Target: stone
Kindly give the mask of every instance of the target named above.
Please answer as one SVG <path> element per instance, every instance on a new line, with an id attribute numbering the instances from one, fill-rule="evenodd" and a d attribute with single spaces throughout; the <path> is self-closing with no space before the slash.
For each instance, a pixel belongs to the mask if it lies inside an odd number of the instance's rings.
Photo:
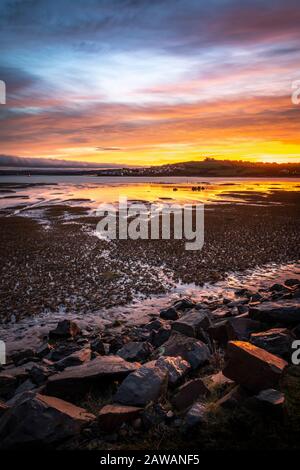
<path id="1" fill-rule="evenodd" d="M 232 318 L 226 321 L 226 325 L 228 340 L 236 340 L 245 341 L 249 340 L 251 333 L 261 331 L 262 327 L 261 322 L 257 321 L 247 318 Z"/>
<path id="2" fill-rule="evenodd" d="M 192 369 L 196 369 L 201 366 L 208 362 L 211 354 L 207 345 L 200 340 L 190 337 L 181 334 L 175 331 L 173 331 L 168 341 L 164 343 L 160 350 L 162 351 L 162 355 L 175 357 L 180 356 L 191 364 Z"/>
<path id="3" fill-rule="evenodd" d="M 207 387 L 210 391 L 231 385 L 234 383 L 232 380 L 227 377 L 225 377 L 221 370 L 218 372 L 209 376 L 204 377 L 204 382 Z"/>
<path id="4" fill-rule="evenodd" d="M 239 289 L 235 291 L 235 295 L 238 297 L 246 297 L 250 298 L 253 294 L 249 289 L 245 288 L 240 288 L 242 289 Z"/>
<path id="5" fill-rule="evenodd" d="M 0 448 L 5 449 L 10 448 L 14 449 L 38 447 L 44 447 L 48 448 L 55 444 L 63 441 L 68 438 L 78 435 L 83 427 L 95 419 L 94 415 L 87 413 L 84 409 L 59 399 L 31 392 L 27 392 L 18 398 L 16 404 L 7 411 L 5 413 L 0 420 Z"/>
<path id="6" fill-rule="evenodd" d="M 287 329 L 283 328 L 275 328 L 264 332 L 251 334 L 250 338 L 250 342 L 256 346 L 266 350 L 272 354 L 288 359 L 290 357 L 292 349 L 292 345 L 294 338 Z"/>
<path id="7" fill-rule="evenodd" d="M 224 375 L 249 390 L 256 392 L 270 388 L 275 388 L 278 384 L 283 371 L 287 364 L 287 362 L 280 358 L 247 342 L 237 341 L 229 341 L 227 348 L 227 362 L 223 371 Z"/>
<path id="8" fill-rule="evenodd" d="M 165 320 L 177 320 L 179 317 L 179 315 L 177 311 L 174 307 L 170 307 L 166 309 L 162 309 L 160 312 L 160 317 Z"/>
<path id="9" fill-rule="evenodd" d="M 154 331 L 158 331 L 160 328 L 164 326 L 164 322 L 158 319 L 153 319 L 153 320 L 146 325 L 145 325 L 144 329 L 145 329 L 152 332 L 154 329 Z"/>
<path id="10" fill-rule="evenodd" d="M 188 411 L 186 415 L 185 414 L 184 425 L 184 429 L 189 431 L 192 427 L 193 428 L 202 424 L 202 425 L 207 423 L 207 414 L 206 407 L 203 403 L 199 402 L 196 402 Z"/>
<path id="11" fill-rule="evenodd" d="M 246 390 L 245 390 L 238 385 L 233 388 L 215 403 L 215 406 L 217 410 L 219 408 L 231 410 L 235 408 L 245 401 L 249 396 Z"/>
<path id="12" fill-rule="evenodd" d="M 6 399 L 12 397 L 17 387 L 17 381 L 16 377 L 13 376 L 8 373 L 4 372 L 0 372 L 0 397 Z"/>
<path id="13" fill-rule="evenodd" d="M 93 352 L 96 352 L 101 355 L 105 355 L 106 353 L 106 349 L 105 344 L 101 338 L 96 338 L 91 342 L 90 347 Z"/>
<path id="14" fill-rule="evenodd" d="M 100 429 L 108 432 L 113 432 L 119 428 L 120 428 L 123 423 L 133 422 L 138 419 L 143 408 L 139 407 L 128 406 L 117 404 L 112 404 L 110 405 L 105 405 L 100 411 L 98 417 L 98 421 Z"/>
<path id="15" fill-rule="evenodd" d="M 265 404 L 277 407 L 281 407 L 284 403 L 284 394 L 280 391 L 273 389 L 268 389 L 260 392 L 256 397 L 256 399 L 264 404 Z"/>
<path id="16" fill-rule="evenodd" d="M 249 312 L 249 316 L 253 319 L 270 324 L 281 324 L 285 326 L 296 325 L 300 323 L 300 303 L 295 301 L 284 300 L 280 300 L 276 302 L 264 302 L 254 307 L 250 307 Z"/>
<path id="17" fill-rule="evenodd" d="M 88 391 L 93 384 L 101 383 L 106 380 L 110 381 L 122 379 L 135 370 L 141 365 L 137 363 L 130 363 L 118 356 L 100 356 L 79 366 L 70 367 L 61 372 L 50 377 L 45 387 L 45 394 L 61 397 L 62 396 L 67 396 L 71 397 Z"/>
<path id="18" fill-rule="evenodd" d="M 37 385 L 39 386 L 46 382 L 51 372 L 48 367 L 47 367 L 43 365 L 36 365 L 30 369 L 29 374 L 30 379 Z"/>
<path id="19" fill-rule="evenodd" d="M 187 298 L 183 298 L 176 301 L 173 305 L 173 307 L 177 310 L 184 310 L 194 308 L 196 304 L 194 302 Z"/>
<path id="20" fill-rule="evenodd" d="M 35 384 L 29 379 L 28 379 L 19 385 L 15 391 L 15 395 L 21 394 L 25 392 L 31 391 L 37 388 Z"/>
<path id="21" fill-rule="evenodd" d="M 81 331 L 79 327 L 76 322 L 69 320 L 66 319 L 59 322 L 58 321 L 57 327 L 49 332 L 49 338 L 54 339 L 58 339 L 73 338 L 80 334 Z"/>
<path id="22" fill-rule="evenodd" d="M 208 333 L 211 339 L 223 346 L 228 342 L 227 323 L 226 319 L 213 325 L 208 328 Z"/>
<path id="23" fill-rule="evenodd" d="M 48 343 L 44 343 L 46 344 L 42 344 L 36 351 L 36 356 L 40 358 L 43 358 L 47 356 L 50 352 L 52 348 Z"/>
<path id="24" fill-rule="evenodd" d="M 170 325 L 164 325 L 157 331 L 152 331 L 151 338 L 151 342 L 155 348 L 159 347 L 166 342 L 169 338 L 171 333 L 171 329 Z"/>
<path id="25" fill-rule="evenodd" d="M 300 285 L 300 279 L 292 278 L 291 279 L 287 279 L 284 284 L 288 287 L 292 287 Z"/>
<path id="26" fill-rule="evenodd" d="M 57 362 L 56 361 L 55 368 L 58 370 L 63 370 L 66 368 L 80 365 L 86 362 L 91 360 L 91 349 L 87 348 L 84 348 L 69 355 Z"/>
<path id="27" fill-rule="evenodd" d="M 77 351 L 81 349 L 80 348 L 77 343 L 71 342 L 67 342 L 69 343 L 64 343 L 56 344 L 50 351 L 46 358 L 52 361 L 56 362 Z"/>
<path id="28" fill-rule="evenodd" d="M 168 372 L 168 379 L 170 386 L 174 386 L 184 378 L 189 371 L 191 367 L 189 363 L 181 357 L 160 357 L 156 362 L 156 366 Z"/>
<path id="29" fill-rule="evenodd" d="M 225 318 L 231 317 L 231 310 L 225 307 L 221 307 L 214 310 L 213 310 L 212 314 L 215 320 L 221 320 Z"/>
<path id="30" fill-rule="evenodd" d="M 194 379 L 189 381 L 185 383 L 180 387 L 178 389 L 172 400 L 173 405 L 179 410 L 185 409 L 192 405 L 193 403 L 201 397 L 206 397 L 210 395 L 210 391 L 206 386 L 201 378 L 197 378 L 199 379 Z"/>
<path id="31" fill-rule="evenodd" d="M 195 310 L 190 310 L 185 313 L 181 316 L 179 320 L 172 322 L 172 329 L 181 333 L 185 335 L 197 338 L 202 330 L 207 330 L 211 323 L 209 316 L 209 311 L 205 310 L 199 310 L 193 309 Z"/>
<path id="32" fill-rule="evenodd" d="M 121 349 L 117 351 L 117 354 L 124 359 L 131 362 L 131 361 L 135 361 L 142 362 L 148 359 L 153 350 L 153 348 L 151 344 L 147 342 L 130 342 L 126 344 L 125 344 Z"/>
<path id="33" fill-rule="evenodd" d="M 9 406 L 5 403 L 1 401 L 0 402 L 0 419 L 9 408 Z"/>
<path id="34" fill-rule="evenodd" d="M 35 350 L 31 348 L 30 348 L 23 350 L 19 350 L 9 354 L 11 360 L 17 365 L 21 362 L 30 360 L 31 359 L 36 355 Z"/>
<path id="35" fill-rule="evenodd" d="M 145 364 L 134 372 L 128 375 L 119 387 L 114 397 L 115 401 L 125 405 L 142 406 L 146 406 L 148 403 L 157 401 L 165 392 L 168 384 L 168 371 L 156 366 L 156 361 L 152 361 Z"/>

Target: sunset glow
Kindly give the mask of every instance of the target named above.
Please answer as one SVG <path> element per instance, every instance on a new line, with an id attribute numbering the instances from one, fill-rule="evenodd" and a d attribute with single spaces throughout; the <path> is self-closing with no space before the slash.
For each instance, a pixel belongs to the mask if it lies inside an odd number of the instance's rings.
<path id="1" fill-rule="evenodd" d="M 209 156 L 221 159 L 238 159 L 269 162 L 300 162 L 300 107 L 291 102 L 292 83 L 300 78 L 300 3 L 295 0 L 279 1 L 255 0 L 243 2 L 216 0 L 209 2 L 190 0 L 122 2 L 118 0 L 97 2 L 62 0 L 58 6 L 47 0 L 36 2 L 13 2 L 5 0 L 0 3 L 0 79 L 5 81 L 7 88 L 7 105 L 0 105 L 0 154 L 5 155 L 127 165 L 152 165 L 202 159 Z"/>

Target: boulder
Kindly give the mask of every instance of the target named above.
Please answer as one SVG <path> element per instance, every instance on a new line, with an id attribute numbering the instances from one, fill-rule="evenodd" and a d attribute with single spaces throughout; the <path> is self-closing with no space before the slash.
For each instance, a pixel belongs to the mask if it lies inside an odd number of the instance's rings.
<path id="1" fill-rule="evenodd" d="M 157 401 L 166 391 L 168 380 L 168 371 L 156 366 L 156 361 L 152 361 L 145 364 L 134 372 L 128 375 L 119 387 L 114 397 L 115 401 L 124 405 L 143 406 L 147 405 L 148 403 Z"/>
<path id="2" fill-rule="evenodd" d="M 193 309 L 195 310 L 190 310 L 185 313 L 181 316 L 179 320 L 173 322 L 172 329 L 181 333 L 185 335 L 197 338 L 201 332 L 201 330 L 207 330 L 211 323 L 208 310 L 199 310 Z"/>
<path id="3" fill-rule="evenodd" d="M 170 325 L 164 325 L 157 331 L 152 331 L 151 334 L 151 342 L 155 348 L 159 347 L 166 342 L 169 338 L 171 333 L 171 329 Z"/>
<path id="4" fill-rule="evenodd" d="M 50 447 L 67 439 L 75 436 L 79 434 L 83 426 L 95 419 L 94 415 L 87 413 L 85 409 L 76 406 L 60 399 L 43 395 L 28 392 L 18 399 L 17 403 L 4 414 L 0 420 L 0 448 L 4 449 L 9 448 L 18 449 L 22 448 L 43 447 Z"/>
<path id="5" fill-rule="evenodd" d="M 188 411 L 186 415 L 185 414 L 184 425 L 184 430 L 190 430 L 190 429 L 200 425 L 206 424 L 208 420 L 206 407 L 203 403 L 199 402 L 196 402 Z"/>
<path id="6" fill-rule="evenodd" d="M 54 339 L 58 339 L 73 338 L 80 334 L 81 331 L 79 327 L 76 322 L 69 320 L 65 319 L 65 320 L 60 321 L 55 329 L 50 331 L 49 334 L 49 338 Z"/>
<path id="7" fill-rule="evenodd" d="M 228 343 L 227 350 L 227 362 L 223 371 L 224 375 L 249 390 L 256 392 L 270 388 L 276 388 L 284 369 L 287 365 L 287 362 L 280 358 L 247 342 L 237 341 L 232 341 Z"/>
<path id="8" fill-rule="evenodd" d="M 178 389 L 172 400 L 173 405 L 179 410 L 185 409 L 192 405 L 193 403 L 201 397 L 207 397 L 210 393 L 209 389 L 206 386 L 201 378 L 197 378 L 199 379 L 194 379 L 187 382 L 180 387 Z"/>
<path id="9" fill-rule="evenodd" d="M 162 347 L 160 348 L 164 356 L 170 356 L 175 357 L 180 356 L 187 361 L 188 361 L 193 369 L 196 369 L 201 366 L 208 362 L 211 355 L 208 346 L 201 341 L 194 338 L 183 335 L 175 331 L 173 331 L 168 341 L 164 343 Z"/>
<path id="10" fill-rule="evenodd" d="M 96 338 L 91 342 L 90 347 L 92 351 L 97 353 L 101 355 L 105 355 L 106 353 L 106 349 L 105 344 L 101 338 Z"/>
<path id="11" fill-rule="evenodd" d="M 136 361 L 141 362 L 145 361 L 149 357 L 153 350 L 153 348 L 151 344 L 147 342 L 130 342 L 126 344 L 122 347 L 122 348 L 117 351 L 117 354 L 124 359 L 131 362 L 132 361 Z"/>
<path id="12" fill-rule="evenodd" d="M 288 279 L 287 279 L 284 284 L 288 287 L 292 287 L 300 285 L 300 279 L 292 278 Z"/>
<path id="13" fill-rule="evenodd" d="M 177 311 L 174 307 L 168 307 L 170 308 L 162 309 L 160 312 L 160 317 L 165 320 L 177 320 L 179 317 L 179 315 Z"/>
<path id="14" fill-rule="evenodd" d="M 228 342 L 227 324 L 227 320 L 223 320 L 223 321 L 217 323 L 213 325 L 208 328 L 208 333 L 211 339 L 223 346 Z"/>
<path id="15" fill-rule="evenodd" d="M 264 302 L 254 307 L 250 307 L 249 312 L 249 316 L 253 319 L 264 322 L 270 324 L 280 324 L 286 326 L 292 325 L 296 325 L 300 323 L 300 303 L 295 301 L 284 300 L 280 300 L 276 302 Z"/>
<path id="16" fill-rule="evenodd" d="M 30 348 L 28 348 L 24 350 L 24 349 L 16 351 L 15 351 L 9 355 L 10 359 L 17 365 L 20 365 L 25 362 L 23 361 L 27 362 L 33 358 L 34 358 L 36 353 L 34 349 Z"/>
<path id="17" fill-rule="evenodd" d="M 213 310 L 212 314 L 215 320 L 221 320 L 225 318 L 232 317 L 231 310 L 225 307 L 220 307 L 214 310 Z"/>
<path id="18" fill-rule="evenodd" d="M 126 406 L 118 404 L 113 404 L 109 405 L 105 405 L 100 411 L 98 417 L 98 422 L 101 430 L 108 432 L 112 432 L 116 430 L 124 423 L 132 422 L 138 418 L 143 408 L 140 407 Z"/>
<path id="19" fill-rule="evenodd" d="M 106 380 L 110 381 L 122 379 L 127 376 L 130 372 L 135 371 L 140 365 L 137 363 L 130 363 L 117 356 L 100 356 L 79 366 L 69 367 L 62 372 L 49 377 L 45 390 L 45 394 L 61 397 L 67 396 L 71 397 L 88 391 L 93 384 L 101 383 Z"/>
<path id="20" fill-rule="evenodd" d="M 156 362 L 156 366 L 168 372 L 168 378 L 169 384 L 173 386 L 180 382 L 183 378 L 189 371 L 191 367 L 189 363 L 181 357 L 160 357 Z"/>
<path id="21" fill-rule="evenodd" d="M 292 350 L 291 346 L 294 339 L 288 330 L 284 328 L 275 328 L 264 332 L 251 334 L 250 338 L 250 342 L 256 346 L 266 350 L 272 354 L 285 358 L 289 358 Z"/>
<path id="22" fill-rule="evenodd" d="M 243 403 L 249 396 L 249 395 L 246 390 L 241 387 L 238 385 L 233 388 L 215 403 L 215 406 L 217 410 L 219 408 L 231 410 L 237 407 Z"/>
<path id="23" fill-rule="evenodd" d="M 220 371 L 216 373 L 209 376 L 204 377 L 204 382 L 207 387 L 210 391 L 214 391 L 213 390 L 227 387 L 228 385 L 232 385 L 234 382 L 223 374 L 222 371 Z"/>
<path id="24" fill-rule="evenodd" d="M 84 348 L 69 355 L 57 362 L 56 362 L 55 366 L 57 370 L 63 370 L 68 367 L 77 366 L 91 360 L 91 349 L 87 348 Z"/>
<path id="25" fill-rule="evenodd" d="M 33 383 L 39 386 L 46 382 L 49 376 L 52 373 L 47 366 L 43 365 L 37 365 L 33 367 L 32 367 L 29 372 L 29 376 Z"/>
<path id="26" fill-rule="evenodd" d="M 228 340 L 236 340 L 245 341 L 249 340 L 251 333 L 261 331 L 262 327 L 261 322 L 247 318 L 232 318 L 226 321 L 226 327 Z"/>
<path id="27" fill-rule="evenodd" d="M 55 347 L 52 347 L 49 353 L 44 359 L 47 359 L 56 362 L 70 355 L 79 350 L 80 350 L 80 348 L 77 343 L 73 342 L 68 342 L 66 343 L 60 343 L 55 345 Z"/>
<path id="28" fill-rule="evenodd" d="M 184 310 L 194 308 L 196 304 L 194 302 L 187 298 L 183 298 L 176 301 L 173 305 L 173 307 L 177 310 Z"/>
<path id="29" fill-rule="evenodd" d="M 0 375 L 0 397 L 6 399 L 7 399 L 13 396 L 16 388 L 17 388 L 17 378 L 5 372 L 1 372 Z"/>

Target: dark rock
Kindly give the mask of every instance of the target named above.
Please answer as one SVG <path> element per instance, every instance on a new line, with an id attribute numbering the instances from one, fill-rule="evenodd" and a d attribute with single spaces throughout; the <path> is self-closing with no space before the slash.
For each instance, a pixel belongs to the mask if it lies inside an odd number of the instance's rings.
<path id="1" fill-rule="evenodd" d="M 46 343 L 42 345 L 36 350 L 36 355 L 37 357 L 42 358 L 46 357 L 50 352 L 52 348 L 48 343 Z"/>
<path id="2" fill-rule="evenodd" d="M 179 317 L 179 315 L 177 311 L 174 307 L 169 307 L 171 308 L 164 309 L 160 311 L 160 317 L 165 320 L 177 320 Z"/>
<path id="3" fill-rule="evenodd" d="M 79 434 L 83 426 L 95 419 L 95 416 L 88 413 L 83 409 L 59 399 L 29 392 L 22 395 L 24 396 L 19 398 L 16 405 L 11 408 L 4 414 L 0 420 L 0 446 L 2 449 L 11 448 L 15 449 L 18 448 L 46 447 L 50 447 L 54 444 L 61 442 L 68 438 L 73 437 Z"/>
<path id="4" fill-rule="evenodd" d="M 249 307 L 246 305 L 241 304 L 237 306 L 238 312 L 240 314 L 247 314 L 249 311 Z"/>
<path id="5" fill-rule="evenodd" d="M 214 318 L 214 319 L 218 320 L 218 319 L 222 320 L 221 319 L 227 318 L 232 316 L 231 311 L 231 310 L 225 307 L 221 307 L 214 310 L 213 310 L 212 314 Z"/>
<path id="6" fill-rule="evenodd" d="M 117 352 L 118 355 L 124 359 L 131 362 L 134 361 L 142 362 L 146 360 L 149 357 L 153 350 L 153 348 L 151 344 L 147 342 L 130 342 L 125 345 L 118 351 Z"/>
<path id="7" fill-rule="evenodd" d="M 22 393 L 31 391 L 37 388 L 35 384 L 29 379 L 28 379 L 19 385 L 15 391 L 14 395 L 22 394 Z"/>
<path id="8" fill-rule="evenodd" d="M 54 339 L 58 339 L 73 338 L 80 334 L 81 331 L 79 327 L 76 322 L 69 320 L 61 320 L 57 325 L 57 327 L 49 332 L 49 338 Z"/>
<path id="9" fill-rule="evenodd" d="M 291 350 L 292 343 L 294 339 L 288 330 L 284 328 L 275 328 L 264 332 L 251 334 L 250 342 L 256 346 L 266 350 L 272 354 L 285 358 L 289 358 L 291 354 Z"/>
<path id="10" fill-rule="evenodd" d="M 92 351 L 95 352 L 96 352 L 101 355 L 105 355 L 106 353 L 106 349 L 105 344 L 101 338 L 97 338 L 93 340 L 90 345 Z"/>
<path id="11" fill-rule="evenodd" d="M 169 384 L 173 386 L 182 380 L 189 371 L 191 367 L 189 363 L 181 357 L 165 357 L 161 356 L 156 362 L 156 366 L 168 372 L 168 380 Z"/>
<path id="12" fill-rule="evenodd" d="M 115 401 L 125 405 L 144 406 L 151 402 L 157 401 L 166 391 L 168 380 L 168 372 L 159 367 L 156 366 L 156 361 L 152 361 L 145 364 L 141 367 L 127 376 L 118 389 L 114 397 Z"/>
<path id="13" fill-rule="evenodd" d="M 25 360 L 27 362 L 33 358 L 34 358 L 35 354 L 35 350 L 31 348 L 28 348 L 28 349 L 16 351 L 15 352 L 10 354 L 10 359 L 17 365 Z"/>
<path id="14" fill-rule="evenodd" d="M 181 410 L 185 409 L 189 407 L 200 397 L 207 397 L 210 393 L 209 389 L 206 386 L 201 378 L 197 378 L 199 379 L 194 379 L 187 382 L 180 387 L 177 391 L 175 395 L 172 399 L 172 402 L 177 409 Z"/>
<path id="15" fill-rule="evenodd" d="M 250 338 L 251 333 L 261 331 L 262 327 L 261 322 L 246 318 L 232 318 L 227 320 L 226 324 L 227 334 L 229 340 L 239 340 L 244 341 Z"/>
<path id="16" fill-rule="evenodd" d="M 250 307 L 249 312 L 249 316 L 253 319 L 264 322 L 274 324 L 280 323 L 280 324 L 289 326 L 290 325 L 296 325 L 300 323 L 300 306 L 299 302 L 289 301 L 281 301 L 275 302 L 265 302 L 255 307 Z"/>
<path id="17" fill-rule="evenodd" d="M 241 405 L 244 401 L 246 399 L 250 396 L 249 395 L 246 390 L 245 390 L 238 385 L 233 388 L 215 403 L 216 408 L 221 408 L 231 410 Z"/>
<path id="18" fill-rule="evenodd" d="M 284 284 L 288 287 L 292 287 L 300 285 L 300 279 L 295 279 L 291 278 L 293 279 L 287 279 Z"/>
<path id="19" fill-rule="evenodd" d="M 98 418 L 98 422 L 101 430 L 108 432 L 113 432 L 117 430 L 124 423 L 132 422 L 136 420 L 140 415 L 142 408 L 138 407 L 119 405 L 121 404 L 112 404 L 110 405 L 105 405 L 100 411 Z"/>
<path id="20" fill-rule="evenodd" d="M 257 400 L 262 403 L 265 404 L 277 407 L 281 407 L 284 403 L 284 394 L 281 392 L 277 390 L 273 389 L 268 389 L 260 392 L 256 397 Z"/>
<path id="21" fill-rule="evenodd" d="M 5 403 L 1 401 L 0 402 L 0 419 L 9 408 L 9 406 Z"/>
<path id="22" fill-rule="evenodd" d="M 189 299 L 188 298 L 184 298 L 176 301 L 173 305 L 173 307 L 177 310 L 183 310 L 195 308 L 195 306 L 196 304 Z"/>
<path id="23" fill-rule="evenodd" d="M 239 289 L 235 291 L 235 295 L 239 297 L 246 297 L 250 298 L 253 294 L 249 289 L 245 288 L 240 288 L 242 289 Z"/>
<path id="24" fill-rule="evenodd" d="M 122 379 L 131 372 L 136 370 L 140 365 L 136 363 L 131 363 L 127 362 L 118 356 L 100 356 L 79 366 L 69 367 L 62 372 L 49 377 L 45 390 L 46 394 L 60 397 L 67 396 L 72 397 L 89 390 L 92 384 L 101 383 L 105 380 L 110 380 L 110 381 Z"/>
<path id="25" fill-rule="evenodd" d="M 171 333 L 171 329 L 170 325 L 164 325 L 156 332 L 157 331 L 152 331 L 151 340 L 151 342 L 155 348 L 159 347 L 166 342 L 169 338 Z"/>
<path id="26" fill-rule="evenodd" d="M 164 343 L 161 349 L 164 356 L 170 356 L 175 357 L 180 356 L 184 359 L 190 363 L 192 368 L 195 369 L 203 365 L 208 362 L 211 355 L 210 351 L 206 344 L 201 341 L 194 338 L 188 337 L 177 332 L 173 331 L 168 341 Z"/>
<path id="27" fill-rule="evenodd" d="M 298 325 L 294 328 L 293 328 L 291 332 L 292 332 L 292 333 L 295 337 L 296 339 L 300 339 L 300 324 Z"/>
<path id="28" fill-rule="evenodd" d="M 43 365 L 38 365 L 33 367 L 32 367 L 29 372 L 29 376 L 33 383 L 39 386 L 46 382 L 48 378 L 51 374 L 51 372 L 48 367 L 47 367 Z"/>
<path id="29" fill-rule="evenodd" d="M 286 291 L 288 290 L 287 287 L 281 284 L 277 283 L 276 283 L 272 285 L 269 290 L 273 292 L 273 291 L 278 292 Z"/>
<path id="30" fill-rule="evenodd" d="M 217 323 L 207 329 L 210 336 L 210 338 L 218 343 L 223 346 L 228 342 L 227 324 L 226 320 Z"/>
<path id="31" fill-rule="evenodd" d="M 228 386 L 228 385 L 232 385 L 234 382 L 230 379 L 229 378 L 224 376 L 224 374 L 220 371 L 216 373 L 211 375 L 204 378 L 205 384 L 210 391 L 214 391 L 216 389 L 224 388 Z"/>
<path id="32" fill-rule="evenodd" d="M 73 353 L 57 362 L 56 361 L 55 368 L 58 370 L 63 370 L 68 367 L 77 366 L 78 366 L 86 362 L 86 361 L 90 361 L 91 357 L 91 349 L 87 348 L 85 348 L 80 350 Z"/>
<path id="33" fill-rule="evenodd" d="M 153 330 L 155 331 L 159 331 L 160 328 L 164 326 L 164 322 L 158 319 L 155 319 L 153 320 L 147 324 L 144 328 L 152 332 Z"/>
<path id="34" fill-rule="evenodd" d="M 227 350 L 227 363 L 223 371 L 224 375 L 247 389 L 256 392 L 270 388 L 276 388 L 280 379 L 282 373 L 287 364 L 284 360 L 270 353 L 247 342 L 237 341 L 232 341 L 228 343 Z"/>
<path id="35" fill-rule="evenodd" d="M 207 330 L 211 324 L 209 316 L 209 311 L 205 310 L 199 310 L 193 309 L 195 310 L 190 310 L 185 313 L 181 316 L 179 320 L 173 322 L 172 329 L 177 331 L 185 335 L 197 338 L 202 329 Z"/>
<path id="36" fill-rule="evenodd" d="M 9 398 L 13 396 L 16 388 L 17 388 L 17 378 L 5 372 L 1 372 L 0 375 L 0 397 L 5 399 Z"/>
<path id="37" fill-rule="evenodd" d="M 73 343 L 67 342 L 69 343 L 63 343 L 55 346 L 55 348 L 52 348 L 50 352 L 47 357 L 47 359 L 48 359 L 55 362 L 60 360 L 79 350 L 80 350 L 78 345 L 77 344 L 72 342 Z"/>
<path id="38" fill-rule="evenodd" d="M 196 402 L 188 411 L 186 415 L 185 414 L 184 425 L 184 430 L 190 430 L 190 429 L 200 425 L 207 424 L 208 419 L 207 416 L 206 406 L 202 403 L 200 402 Z"/>

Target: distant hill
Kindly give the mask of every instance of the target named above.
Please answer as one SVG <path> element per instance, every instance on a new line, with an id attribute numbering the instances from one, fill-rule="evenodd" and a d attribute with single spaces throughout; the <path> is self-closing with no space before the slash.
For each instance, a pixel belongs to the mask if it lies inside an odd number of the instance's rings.
<path id="1" fill-rule="evenodd" d="M 129 168 L 105 170 L 97 172 L 100 177 L 106 174 L 122 176 L 182 176 L 217 177 L 293 177 L 300 176 L 300 163 L 268 163 L 241 161 L 223 160 L 218 160 L 211 158 L 206 158 L 205 160 L 199 161 L 194 161 L 143 168 Z"/>

